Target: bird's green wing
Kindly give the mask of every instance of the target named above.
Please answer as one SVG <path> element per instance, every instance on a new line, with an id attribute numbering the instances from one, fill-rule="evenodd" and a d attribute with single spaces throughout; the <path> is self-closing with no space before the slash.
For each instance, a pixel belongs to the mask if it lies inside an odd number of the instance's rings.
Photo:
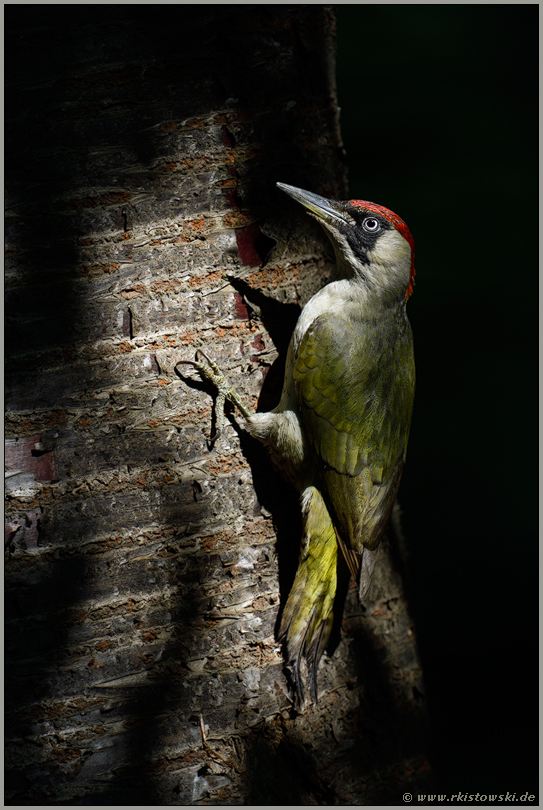
<path id="1" fill-rule="evenodd" d="M 372 547 L 378 541 L 393 505 L 399 481 L 408 438 L 414 390 L 414 367 L 411 331 L 407 320 L 385 310 L 371 323 L 352 306 L 338 315 L 331 312 L 317 317 L 303 337 L 295 357 L 294 378 L 303 424 L 310 444 L 321 461 L 323 487 L 348 557 L 349 548 L 360 553 L 364 547 Z"/>

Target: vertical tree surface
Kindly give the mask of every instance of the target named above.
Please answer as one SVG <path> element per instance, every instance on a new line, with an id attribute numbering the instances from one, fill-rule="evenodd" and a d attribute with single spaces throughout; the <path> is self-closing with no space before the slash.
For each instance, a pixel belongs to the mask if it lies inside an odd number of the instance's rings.
<path id="1" fill-rule="evenodd" d="M 300 525 L 296 496 L 273 473 L 264 452 L 231 421 L 210 450 L 212 389 L 175 365 L 202 347 L 220 363 L 249 405 L 266 409 L 278 401 L 286 349 L 299 309 L 333 274 L 331 252 L 317 226 L 274 188 L 278 179 L 339 199 L 347 193 L 334 84 L 334 19 L 326 6 L 116 6 L 10 7 L 7 16 L 7 504 L 7 802 L 13 804 L 354 804 L 393 801 L 429 777 L 421 674 L 401 574 L 402 550 L 387 542 L 368 601 L 360 606 L 351 587 L 342 626 L 336 628 L 334 653 L 320 664 L 320 703 L 298 715 L 293 709 L 274 630 L 295 571 Z"/>

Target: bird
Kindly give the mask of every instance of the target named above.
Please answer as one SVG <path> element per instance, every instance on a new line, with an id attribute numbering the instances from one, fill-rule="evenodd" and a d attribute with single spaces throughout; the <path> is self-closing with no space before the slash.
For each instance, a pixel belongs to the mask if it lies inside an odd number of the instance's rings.
<path id="1" fill-rule="evenodd" d="M 414 242 L 409 228 L 401 218 L 386 207 L 364 200 L 337 201 L 279 182 L 276 186 L 303 206 L 322 226 L 334 247 L 337 269 L 335 280 L 322 287 L 303 307 L 289 343 L 281 401 L 269 412 L 250 412 L 215 362 L 199 349 L 194 361 L 179 361 L 193 366 L 216 387 L 216 437 L 222 428 L 226 398 L 239 408 L 249 434 L 267 447 L 274 465 L 299 493 L 303 527 L 297 572 L 281 616 L 278 637 L 283 644 L 286 664 L 298 706 L 304 706 L 308 682 L 311 701 L 318 702 L 317 668 L 330 638 L 337 587 L 338 551 L 343 555 L 363 602 L 368 592 L 381 540 L 392 514 L 405 461 L 415 392 L 415 370 L 413 336 L 405 307 L 415 282 Z"/>

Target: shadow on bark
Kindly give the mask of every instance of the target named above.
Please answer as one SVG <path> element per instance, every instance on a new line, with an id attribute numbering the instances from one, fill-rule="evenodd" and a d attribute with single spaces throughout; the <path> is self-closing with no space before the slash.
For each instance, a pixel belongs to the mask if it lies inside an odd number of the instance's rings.
<path id="1" fill-rule="evenodd" d="M 349 588 L 350 575 L 346 565 L 340 565 L 338 576 L 339 582 L 334 629 L 327 652 L 330 657 L 340 653 L 339 644 L 349 645 L 348 664 L 343 678 L 337 685 L 339 702 L 342 688 L 346 688 L 349 698 L 341 709 L 336 701 L 327 706 L 328 695 L 323 695 L 320 702 L 299 715 L 291 709 L 250 735 L 246 741 L 248 788 L 245 803 L 252 805 L 343 805 L 362 804 L 387 805 L 400 803 L 404 792 L 432 792 L 438 789 L 433 764 L 426 699 L 415 684 L 410 692 L 401 686 L 403 678 L 416 664 L 416 648 L 413 640 L 396 648 L 392 656 L 379 637 L 367 625 L 369 602 L 360 603 L 355 588 Z M 395 511 L 394 521 L 383 541 L 382 562 L 409 590 L 405 542 L 399 523 L 399 511 Z"/>
<path id="2" fill-rule="evenodd" d="M 127 804 L 161 804 L 149 762 L 158 739 L 157 719 L 167 706 L 178 701 L 176 677 L 126 689 L 101 689 L 77 677 L 81 664 L 66 661 L 66 649 L 77 626 L 81 602 L 95 595 L 97 571 L 89 572 L 90 558 L 58 547 L 71 528 L 51 519 L 36 543 L 56 546 L 55 551 L 35 560 L 30 555 L 7 566 L 6 607 L 6 745 L 14 748 L 6 774 L 6 792 L 15 802 L 87 805 Z M 10 117 L 6 135 L 11 158 L 6 168 L 6 184 L 13 194 L 7 220 L 6 240 L 17 246 L 16 286 L 7 292 L 7 401 L 15 411 L 66 407 L 68 401 L 105 384 L 92 363 L 82 362 L 76 367 L 69 366 L 73 346 L 93 339 L 84 324 L 88 300 L 73 284 L 80 274 L 81 255 L 77 245 L 93 221 L 80 198 L 86 183 L 102 179 L 81 177 L 92 149 L 104 143 L 94 136 L 99 126 L 89 119 L 88 128 L 79 130 L 69 118 L 61 115 L 70 94 L 62 77 L 43 88 L 31 62 L 25 61 L 25 38 L 12 34 L 6 53 L 10 69 L 6 105 Z M 41 732 L 43 736 L 56 735 L 56 717 L 63 717 L 61 703 L 73 695 L 73 713 L 81 702 L 94 712 L 97 725 L 119 721 L 129 730 L 108 748 L 92 751 L 66 750 L 59 732 L 58 746 L 47 759 L 27 737 Z M 179 607 L 177 639 L 165 647 L 163 658 L 183 671 L 183 661 L 189 656 L 202 606 L 185 597 Z M 149 167 L 158 156 L 153 139 L 145 133 L 118 137 L 124 148 L 133 150 L 143 168 Z M 68 82 L 78 83 L 70 73 L 70 63 L 78 64 L 77 44 L 67 35 L 63 43 L 61 73 L 68 73 Z M 52 31 L 55 18 L 37 8 L 32 25 Z M 69 801 L 57 801 L 62 789 L 70 780 L 76 793 L 78 783 L 85 795 Z M 79 537 L 82 546 L 101 532 L 88 518 Z M 68 8 L 58 35 L 80 20 L 79 13 Z M 81 205 L 81 216 L 60 212 L 60 199 L 69 207 L 71 198 L 76 209 Z M 46 58 L 45 84 L 56 59 L 53 46 Z M 155 27 L 156 50 L 162 52 L 164 32 Z M 112 768 L 112 785 L 100 785 L 106 768 Z M 56 703 L 50 717 L 38 702 Z M 191 521 L 178 513 L 173 520 L 174 527 Z M 69 159 L 62 161 L 58 155 L 69 150 Z M 168 527 L 171 515 L 163 515 L 164 527 Z M 43 366 L 57 367 L 45 376 Z M 158 112 L 153 123 L 163 121 L 163 114 Z M 105 227 L 116 228 L 116 222 L 108 220 Z M 51 160 L 42 159 L 49 148 Z"/>
<path id="3" fill-rule="evenodd" d="M 275 721 L 249 737 L 246 742 L 246 754 L 248 786 L 245 804 L 258 806 L 277 805 L 329 805 L 336 806 L 366 804 L 379 806 L 400 804 L 404 791 L 415 793 L 436 790 L 436 782 L 426 753 L 428 749 L 428 726 L 423 705 L 401 706 L 391 684 L 391 670 L 384 663 L 371 635 L 359 628 L 350 634 L 352 652 L 357 673 L 357 696 L 355 707 L 341 713 L 336 706 L 329 715 L 318 706 L 299 717 L 284 715 L 279 727 Z M 336 726 L 339 721 L 341 734 L 337 735 Z"/>
<path id="4" fill-rule="evenodd" d="M 55 767 L 52 763 L 42 764 L 25 738 L 34 731 L 30 725 L 36 723 L 43 727 L 43 734 L 53 730 L 46 721 L 46 713 L 36 709 L 29 715 L 26 708 L 42 700 L 54 700 L 54 690 L 51 683 L 62 663 L 62 649 L 66 646 L 68 634 L 67 617 L 72 606 L 80 597 L 82 584 L 85 579 L 84 562 L 81 557 L 44 566 L 34 574 L 32 583 L 24 576 L 11 578 L 8 566 L 5 596 L 5 733 L 6 755 L 12 767 L 6 769 L 5 789 L 8 805 L 10 796 L 24 795 L 28 803 L 41 804 L 55 784 Z M 19 768 L 13 768 L 13 763 L 18 763 Z"/>

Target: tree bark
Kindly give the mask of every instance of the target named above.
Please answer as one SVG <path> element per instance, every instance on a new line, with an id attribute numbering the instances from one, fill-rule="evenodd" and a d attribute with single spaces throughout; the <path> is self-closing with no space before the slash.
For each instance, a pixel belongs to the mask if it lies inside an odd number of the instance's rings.
<path id="1" fill-rule="evenodd" d="M 299 715 L 294 711 L 275 634 L 280 604 L 285 602 L 296 566 L 300 527 L 297 498 L 273 473 L 263 450 L 243 433 L 231 412 L 222 435 L 210 451 L 212 389 L 175 367 L 200 347 L 216 359 L 249 406 L 267 409 L 278 402 L 287 344 L 300 307 L 334 274 L 331 252 L 319 227 L 274 189 L 277 179 L 339 199 L 347 193 L 334 81 L 334 18 L 329 6 L 116 6 L 12 7 L 7 11 L 7 313 L 8 317 L 6 594 L 8 804 L 352 804 L 400 802 L 402 793 L 427 783 L 429 770 L 421 672 L 402 577 L 402 552 L 396 538 L 384 544 L 377 576 L 364 606 L 344 583 L 346 610 L 331 655 L 320 664 L 320 702 Z"/>

